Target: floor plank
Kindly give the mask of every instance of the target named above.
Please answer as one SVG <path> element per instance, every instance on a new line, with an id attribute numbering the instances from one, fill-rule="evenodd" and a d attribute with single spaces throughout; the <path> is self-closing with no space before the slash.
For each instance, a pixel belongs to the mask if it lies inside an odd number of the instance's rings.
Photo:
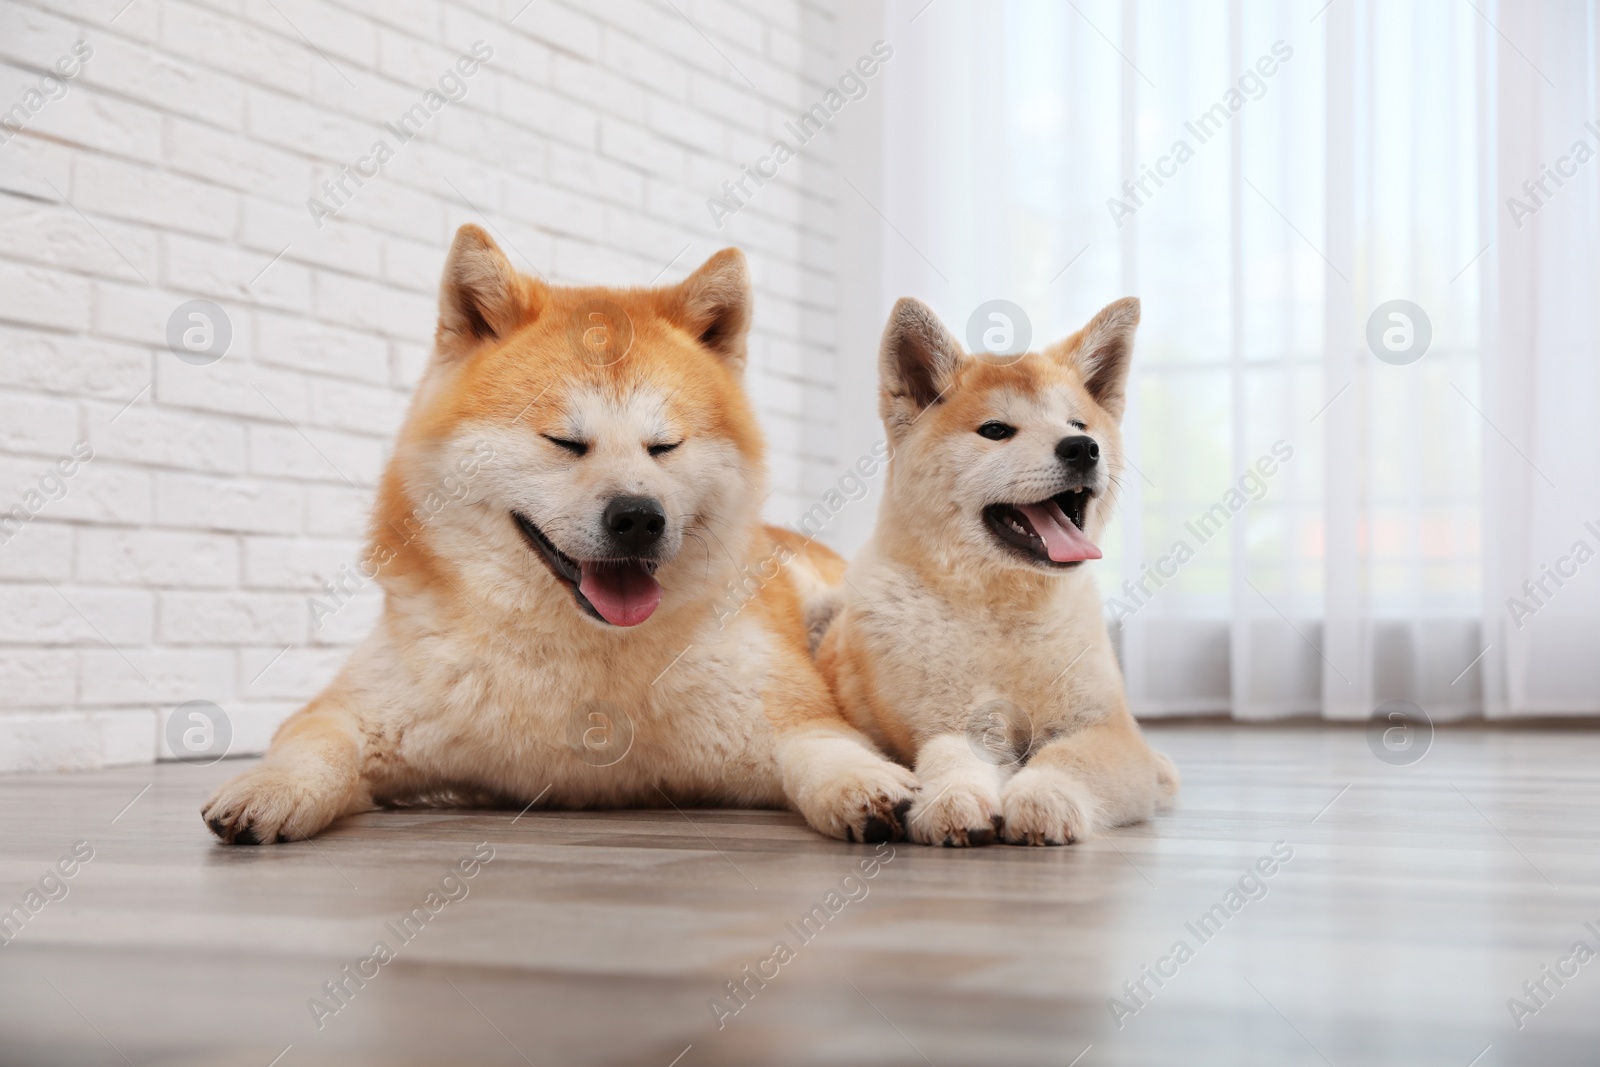
<path id="1" fill-rule="evenodd" d="M 1583 728 L 1441 728 L 1425 757 L 1409 767 L 1380 762 L 1358 726 L 1179 724 L 1148 730 L 1185 773 L 1181 805 L 1152 823 L 1068 849 L 883 850 L 874 878 L 858 877 L 873 848 L 825 841 L 782 812 L 382 812 L 347 820 L 313 842 L 255 849 L 214 846 L 197 817 L 200 801 L 241 762 L 0 778 L 0 909 L 17 904 L 79 840 L 95 853 L 0 950 L 0 1062 L 7 1065 L 632 1064 L 680 1067 L 873 1063 L 898 1065 L 1383 1064 L 1453 1067 L 1600 1063 L 1600 962 L 1587 962 L 1535 1002 L 1523 989 L 1583 942 L 1600 952 L 1600 731 Z M 395 955 L 337 1001 L 323 991 L 383 940 Z M 1274 844 L 1293 856 L 1228 903 L 1228 892 Z M 470 880 L 441 882 L 482 841 L 495 853 Z M 1146 974 L 1182 940 L 1192 952 L 1159 986 Z M 418 907 L 428 919 L 405 941 L 390 926 Z M 425 901 L 441 885 L 457 898 L 428 914 Z M 782 940 L 791 956 L 750 980 Z M 731 998 L 727 983 L 743 980 L 746 1003 Z M 1512 1018 L 1512 996 L 1538 1009 Z"/>

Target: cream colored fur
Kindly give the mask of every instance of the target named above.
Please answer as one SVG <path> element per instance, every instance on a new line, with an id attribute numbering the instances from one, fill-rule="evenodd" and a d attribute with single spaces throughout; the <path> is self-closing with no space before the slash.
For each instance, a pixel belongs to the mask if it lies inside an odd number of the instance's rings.
<path id="1" fill-rule="evenodd" d="M 781 570 L 735 611 L 727 605 L 729 585 L 760 568 L 783 537 L 759 524 L 765 484 L 760 438 L 739 385 L 751 297 L 743 257 L 722 252 L 682 285 L 665 290 L 563 290 L 517 274 L 482 230 L 463 226 L 446 267 L 436 354 L 416 395 L 380 495 L 372 541 L 385 601 L 382 619 L 327 688 L 281 727 L 263 763 L 222 786 L 202 809 L 209 827 L 229 843 L 262 843 L 311 837 L 340 817 L 388 803 L 441 797 L 572 808 L 686 805 L 793 807 L 823 834 L 862 841 L 897 836 L 916 781 L 844 721 L 808 655 L 804 618 L 787 570 Z M 597 558 L 598 514 L 617 492 L 649 492 L 663 501 L 669 522 L 657 577 L 665 593 L 656 612 L 640 625 L 621 629 L 586 615 L 510 518 L 522 512 L 573 558 Z M 613 330 L 626 325 L 632 346 L 614 366 L 573 354 L 596 306 Z M 463 486 L 418 522 L 417 510 L 439 486 Z M 550 439 L 579 438 L 590 450 L 578 458 Z M 658 457 L 648 445 L 682 442 Z"/>
<path id="2" fill-rule="evenodd" d="M 880 356 L 881 408 L 893 452 L 876 529 L 840 587 L 843 603 L 821 643 L 819 662 L 851 720 L 888 752 L 916 768 L 921 784 L 908 831 L 919 843 L 965 845 L 1003 839 L 1020 844 L 1064 844 L 1150 817 L 1159 800 L 1177 793 L 1178 775 L 1170 760 L 1148 747 L 1129 711 L 1089 562 L 1054 568 L 1021 560 L 997 543 L 981 516 L 988 504 L 1035 502 L 1069 487 L 1054 445 L 1065 436 L 1084 433 L 1099 443 L 1102 463 L 1084 527 L 1092 538 L 1102 537 L 1123 465 L 1119 426 L 1139 304 L 1129 299 L 1110 305 L 1079 333 L 1048 350 L 1011 360 L 969 356 L 923 304 L 902 299 L 890 319 Z M 1018 431 L 1007 441 L 986 440 L 974 431 L 988 420 L 999 420 Z"/>

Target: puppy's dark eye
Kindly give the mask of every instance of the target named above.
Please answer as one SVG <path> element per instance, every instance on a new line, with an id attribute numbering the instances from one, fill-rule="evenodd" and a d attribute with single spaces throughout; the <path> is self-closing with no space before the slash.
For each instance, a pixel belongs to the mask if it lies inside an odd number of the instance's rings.
<path id="1" fill-rule="evenodd" d="M 547 440 L 561 448 L 578 456 L 582 456 L 586 454 L 588 446 L 585 442 L 562 439 L 546 435 L 542 435 Z"/>
<path id="2" fill-rule="evenodd" d="M 1016 434 L 1016 428 L 1002 422 L 991 420 L 983 424 L 977 429 L 977 433 L 987 439 L 998 441 L 1008 439 Z"/>
<path id="3" fill-rule="evenodd" d="M 1070 425 L 1076 429 L 1081 431 L 1087 429 L 1087 424 L 1079 420 L 1071 420 Z"/>
<path id="4" fill-rule="evenodd" d="M 681 445 L 683 441 L 678 442 L 650 445 L 647 450 L 651 456 L 659 456 L 671 452 Z"/>

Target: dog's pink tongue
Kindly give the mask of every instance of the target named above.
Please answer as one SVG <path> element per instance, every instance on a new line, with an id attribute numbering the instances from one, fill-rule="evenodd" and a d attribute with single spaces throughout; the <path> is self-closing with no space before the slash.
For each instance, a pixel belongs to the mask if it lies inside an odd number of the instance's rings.
<path id="1" fill-rule="evenodd" d="M 1056 562 L 1072 562 L 1102 558 L 1102 552 L 1063 512 L 1055 501 L 1050 500 L 1038 505 L 1017 505 L 1044 542 L 1050 559 Z"/>
<path id="2" fill-rule="evenodd" d="M 661 600 L 662 591 L 658 582 L 637 562 L 611 563 L 583 562 L 579 590 L 600 615 L 611 624 L 625 627 L 639 625 L 652 615 Z"/>

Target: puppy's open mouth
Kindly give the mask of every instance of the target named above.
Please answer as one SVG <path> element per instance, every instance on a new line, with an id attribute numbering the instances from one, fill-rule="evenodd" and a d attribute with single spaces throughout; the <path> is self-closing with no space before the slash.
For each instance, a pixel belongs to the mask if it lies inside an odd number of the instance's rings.
<path id="1" fill-rule="evenodd" d="M 1034 504 L 996 504 L 986 507 L 983 512 L 985 522 L 994 537 L 1007 549 L 1031 561 L 1053 567 L 1072 567 L 1083 561 L 1102 558 L 1101 550 L 1083 533 L 1087 505 L 1094 494 L 1090 489 L 1068 490 Z"/>
<path id="2" fill-rule="evenodd" d="M 512 517 L 525 539 L 536 551 L 555 577 L 570 588 L 579 607 L 592 617 L 612 625 L 627 627 L 638 625 L 649 618 L 660 603 L 662 591 L 654 576 L 659 561 L 635 559 L 576 560 L 560 551 L 540 529 L 522 514 L 512 511 Z"/>

